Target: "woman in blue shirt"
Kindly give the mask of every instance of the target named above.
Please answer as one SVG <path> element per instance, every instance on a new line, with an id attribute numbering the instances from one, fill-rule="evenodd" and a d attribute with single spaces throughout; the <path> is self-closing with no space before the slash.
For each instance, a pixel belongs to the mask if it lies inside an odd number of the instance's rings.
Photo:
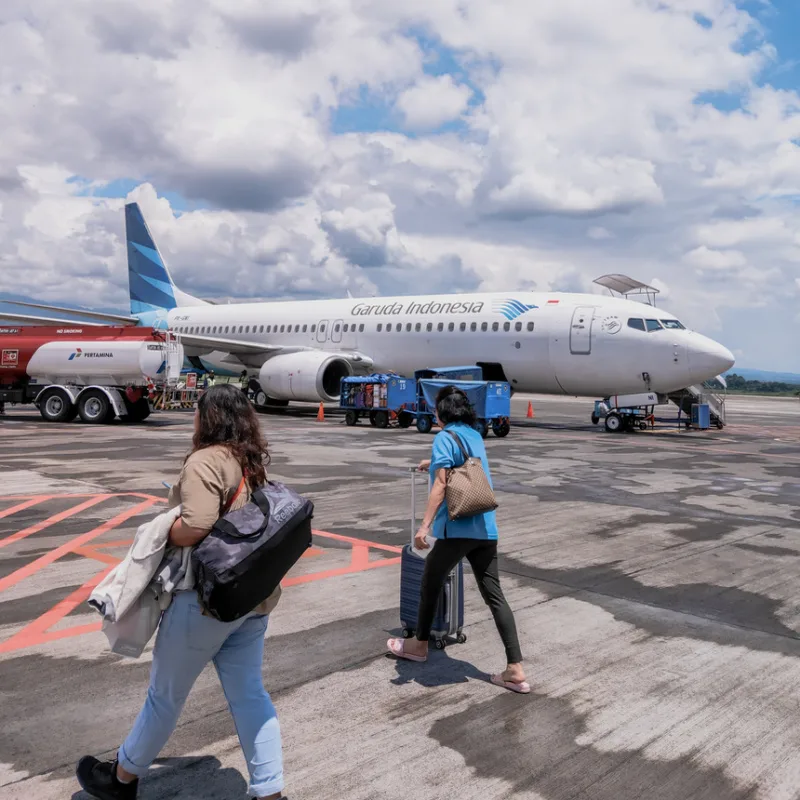
<path id="1" fill-rule="evenodd" d="M 437 416 L 443 429 L 434 439 L 431 461 L 423 461 L 419 466 L 420 470 L 429 469 L 433 486 L 423 521 L 415 537 L 415 546 L 421 550 L 428 549 L 427 536 L 432 536 L 436 542 L 425 563 L 415 639 L 389 639 L 388 650 L 397 657 L 419 662 L 426 661 L 431 628 L 440 592 L 447 576 L 462 558 L 466 557 L 471 566 L 483 599 L 490 608 L 506 650 L 507 668 L 502 674 L 492 676 L 492 683 L 519 693 L 531 692 L 522 665 L 522 656 L 513 615 L 503 594 L 499 580 L 497 544 L 498 533 L 494 511 L 450 521 L 445 497 L 448 471 L 463 464 L 464 456 L 455 436 L 471 456 L 480 458 L 486 475 L 491 485 L 491 476 L 482 437 L 474 428 L 476 417 L 465 393 L 451 385 L 439 391 L 436 402 Z"/>

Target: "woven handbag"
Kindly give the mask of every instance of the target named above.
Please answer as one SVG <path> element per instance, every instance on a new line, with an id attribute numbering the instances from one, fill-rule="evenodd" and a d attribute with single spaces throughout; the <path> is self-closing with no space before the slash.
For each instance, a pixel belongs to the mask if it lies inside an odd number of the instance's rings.
<path id="1" fill-rule="evenodd" d="M 485 473 L 481 460 L 470 455 L 460 438 L 450 431 L 446 431 L 457 443 L 464 458 L 464 464 L 449 470 L 445 495 L 450 520 L 465 518 L 492 511 L 498 507 L 494 492 Z"/>

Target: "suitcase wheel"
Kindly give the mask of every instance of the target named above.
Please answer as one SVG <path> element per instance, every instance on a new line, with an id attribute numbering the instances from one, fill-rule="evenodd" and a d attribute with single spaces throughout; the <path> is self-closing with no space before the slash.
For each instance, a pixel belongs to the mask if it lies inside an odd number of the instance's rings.
<path id="1" fill-rule="evenodd" d="M 402 635 L 404 639 L 408 639 L 412 637 L 414 632 L 412 629 L 407 628 L 403 628 L 402 633 Z"/>
<path id="2" fill-rule="evenodd" d="M 438 639 L 435 641 L 435 645 L 436 649 L 440 650 L 444 650 L 446 646 L 446 643 L 444 639 Z"/>
<path id="3" fill-rule="evenodd" d="M 466 643 L 467 639 L 467 635 L 463 632 L 459 632 L 457 635 L 457 643 L 462 644 Z"/>

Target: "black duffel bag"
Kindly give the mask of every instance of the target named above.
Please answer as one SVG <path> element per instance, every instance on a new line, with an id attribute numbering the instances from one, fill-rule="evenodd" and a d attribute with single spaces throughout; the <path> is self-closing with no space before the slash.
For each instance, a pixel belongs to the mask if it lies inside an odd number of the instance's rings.
<path id="1" fill-rule="evenodd" d="M 314 509 L 313 503 L 281 483 L 269 482 L 253 492 L 247 504 L 240 509 L 226 512 L 214 525 L 210 533 L 194 549 L 191 556 L 198 596 L 202 606 L 210 615 L 223 622 L 231 622 L 249 613 L 270 596 L 290 569 L 312 543 L 311 523 Z"/>

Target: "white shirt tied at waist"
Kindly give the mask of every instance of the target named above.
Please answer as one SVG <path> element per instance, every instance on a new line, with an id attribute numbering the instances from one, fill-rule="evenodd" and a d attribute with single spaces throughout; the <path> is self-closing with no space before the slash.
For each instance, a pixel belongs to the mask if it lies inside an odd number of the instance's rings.
<path id="1" fill-rule="evenodd" d="M 191 547 L 177 548 L 169 545 L 169 534 L 173 524 L 181 515 L 181 508 L 179 504 L 138 527 L 134 540 L 125 557 L 101 582 L 91 594 L 88 603 L 103 616 L 103 628 L 113 652 L 130 657 L 139 657 L 157 629 L 161 615 L 169 606 L 174 592 L 195 588 L 191 563 Z"/>

